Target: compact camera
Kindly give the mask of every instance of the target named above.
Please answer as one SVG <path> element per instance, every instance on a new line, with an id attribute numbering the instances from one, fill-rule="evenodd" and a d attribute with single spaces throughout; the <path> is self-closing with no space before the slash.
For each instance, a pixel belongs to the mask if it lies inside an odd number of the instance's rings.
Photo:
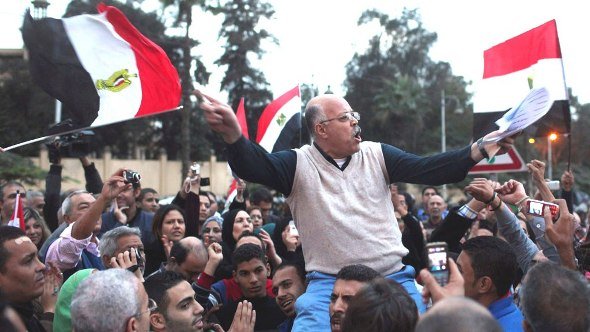
<path id="1" fill-rule="evenodd" d="M 193 177 L 193 178 L 199 175 L 200 175 L 200 166 L 198 163 L 194 162 L 190 167 L 191 173 L 191 177 Z M 210 178 L 201 178 L 200 181 L 200 185 L 201 187 L 210 185 Z"/>
<path id="2" fill-rule="evenodd" d="M 141 177 L 139 173 L 131 170 L 127 170 L 123 172 L 123 174 L 124 182 L 127 184 L 131 183 L 132 184 L 139 184 L 141 180 Z"/>

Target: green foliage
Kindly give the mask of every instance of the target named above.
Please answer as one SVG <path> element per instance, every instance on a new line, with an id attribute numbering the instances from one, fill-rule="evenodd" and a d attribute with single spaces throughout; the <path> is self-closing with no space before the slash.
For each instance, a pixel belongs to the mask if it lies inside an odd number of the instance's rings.
<path id="1" fill-rule="evenodd" d="M 20 58 L 4 59 L 0 63 L 0 72 L 2 76 L 0 83 L 0 125 L 1 146 L 5 147 L 39 137 L 45 136 L 48 125 L 53 122 L 53 111 L 55 103 L 53 99 L 33 83 L 25 60 Z M 38 145 L 32 144 L 19 148 L 18 152 L 23 155 L 33 156 L 38 154 Z"/>
<path id="2" fill-rule="evenodd" d="M 469 97 L 465 89 L 467 83 L 460 77 L 454 76 L 448 63 L 433 61 L 428 55 L 428 51 L 437 38 L 436 33 L 429 32 L 423 28 L 418 11 L 405 9 L 400 18 L 391 18 L 386 14 L 373 10 L 368 10 L 363 13 L 359 20 L 359 25 L 375 21 L 379 22 L 381 31 L 370 40 L 368 49 L 362 54 L 356 54 L 347 66 L 347 77 L 345 83 L 347 90 L 346 98 L 353 108 L 361 112 L 364 139 L 387 143 L 415 153 L 422 154 L 440 151 L 441 123 L 440 113 L 441 105 L 441 91 L 444 89 L 448 96 L 454 96 L 446 99 L 447 111 L 447 145 L 449 149 L 467 144 L 470 139 L 471 122 L 459 119 L 471 118 L 467 113 L 460 116 L 453 114 L 453 109 L 461 109 L 469 111 L 465 105 Z M 459 100 L 459 106 L 454 100 Z"/>
<path id="3" fill-rule="evenodd" d="M 10 152 L 0 153 L 0 179 L 5 182 L 13 180 L 23 182 L 29 185 L 33 185 L 36 181 L 44 179 L 46 172 L 34 165 L 32 161 L 29 159 Z"/>
<path id="4" fill-rule="evenodd" d="M 261 59 L 264 53 L 260 43 L 266 40 L 277 43 L 276 39 L 266 30 L 258 28 L 259 21 L 263 18 L 270 19 L 274 14 L 274 10 L 270 4 L 259 0 L 227 0 L 217 8 L 216 13 L 224 14 L 224 20 L 218 36 L 226 41 L 225 52 L 215 63 L 220 66 L 227 66 L 224 77 L 221 83 L 221 89 L 228 91 L 229 95 L 229 102 L 233 109 L 237 109 L 240 99 L 244 98 L 248 116 L 247 119 L 249 128 L 256 128 L 256 123 L 260 114 L 266 105 L 274 99 L 272 93 L 269 89 L 269 85 L 263 72 L 253 67 L 251 62 L 251 58 Z M 252 137 L 256 134 L 251 132 Z"/>

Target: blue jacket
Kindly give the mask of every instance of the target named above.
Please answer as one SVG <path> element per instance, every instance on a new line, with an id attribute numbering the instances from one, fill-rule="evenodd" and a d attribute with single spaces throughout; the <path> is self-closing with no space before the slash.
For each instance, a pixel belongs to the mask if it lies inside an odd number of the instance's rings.
<path id="1" fill-rule="evenodd" d="M 132 227 L 136 227 L 140 229 L 141 233 L 141 239 L 143 244 L 147 245 L 153 242 L 155 238 L 152 232 L 152 221 L 154 214 L 144 211 L 137 207 L 137 212 L 134 218 L 127 223 L 127 226 Z M 99 238 L 106 232 L 117 227 L 123 226 L 114 216 L 114 212 L 107 212 L 102 214 L 102 223 Z"/>
<path id="2" fill-rule="evenodd" d="M 491 313 L 494 317 L 499 323 L 504 331 L 514 332 L 515 331 L 523 331 L 522 323 L 524 319 L 521 312 L 518 308 L 514 303 L 512 293 L 510 295 L 502 298 L 492 303 L 488 308 Z"/>

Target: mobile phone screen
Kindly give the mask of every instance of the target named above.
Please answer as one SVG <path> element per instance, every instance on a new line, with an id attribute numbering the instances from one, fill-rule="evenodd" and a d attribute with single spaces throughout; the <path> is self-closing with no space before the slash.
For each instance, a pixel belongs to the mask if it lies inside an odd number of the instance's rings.
<path id="1" fill-rule="evenodd" d="M 427 250 L 429 270 L 433 275 L 439 284 L 443 286 L 447 284 L 449 275 L 448 266 L 447 248 L 446 245 L 442 245 L 438 246 L 428 246 Z"/>

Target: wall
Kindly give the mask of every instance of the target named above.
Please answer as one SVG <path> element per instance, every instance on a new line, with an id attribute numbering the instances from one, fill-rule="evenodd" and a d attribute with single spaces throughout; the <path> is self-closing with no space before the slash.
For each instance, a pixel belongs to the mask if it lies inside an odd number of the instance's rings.
<path id="1" fill-rule="evenodd" d="M 181 161 L 167 160 L 167 155 L 162 151 L 158 160 L 132 160 L 112 159 L 110 149 L 106 149 L 102 159 L 90 159 L 94 163 L 104 181 L 119 168 L 127 168 L 139 172 L 142 178 L 141 182 L 143 188 L 150 187 L 156 189 L 162 197 L 169 195 L 175 195 L 180 188 L 183 178 L 181 174 Z M 202 177 L 209 177 L 211 186 L 202 189 L 213 191 L 216 195 L 225 196 L 227 192 L 232 179 L 226 162 L 218 162 L 213 155 L 209 161 L 200 161 Z M 85 188 L 84 170 L 78 158 L 62 158 L 63 167 L 62 176 L 71 179 L 62 181 L 62 190 Z M 30 158 L 36 165 L 45 170 L 49 170 L 47 151 L 44 147 L 40 152 L 40 157 Z M 44 180 L 38 183 L 37 189 L 45 189 Z"/>

